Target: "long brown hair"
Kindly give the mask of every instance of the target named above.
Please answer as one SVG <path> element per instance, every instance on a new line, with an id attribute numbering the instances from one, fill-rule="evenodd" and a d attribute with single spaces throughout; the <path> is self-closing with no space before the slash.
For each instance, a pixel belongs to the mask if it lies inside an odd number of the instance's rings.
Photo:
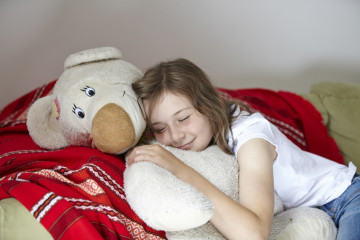
<path id="1" fill-rule="evenodd" d="M 223 101 L 219 95 L 218 92 L 204 72 L 200 68 L 190 61 L 185 59 L 178 59 L 166 62 L 160 62 L 146 71 L 143 78 L 133 83 L 132 86 L 140 101 L 148 100 L 150 104 L 150 111 L 149 116 L 151 116 L 151 111 L 161 95 L 165 91 L 183 95 L 187 97 L 193 105 L 196 110 L 208 117 L 213 135 L 214 142 L 226 153 L 231 154 L 231 150 L 228 145 L 226 137 L 229 130 L 234 119 L 234 113 L 237 108 L 236 106 L 251 112 L 250 108 L 244 103 L 240 101 Z M 143 113 L 146 121 L 149 123 L 149 118 Z"/>

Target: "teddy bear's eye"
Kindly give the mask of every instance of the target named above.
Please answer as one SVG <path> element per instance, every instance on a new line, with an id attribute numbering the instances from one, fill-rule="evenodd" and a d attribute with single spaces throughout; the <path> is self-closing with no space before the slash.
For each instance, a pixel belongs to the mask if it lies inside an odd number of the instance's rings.
<path id="1" fill-rule="evenodd" d="M 77 107 L 74 103 L 73 112 L 74 114 L 81 119 L 82 119 L 85 117 L 85 113 L 84 112 L 81 108 Z"/>
<path id="2" fill-rule="evenodd" d="M 87 96 L 91 97 L 95 95 L 96 91 L 95 93 L 95 89 L 89 86 L 87 86 L 84 88 L 80 90 L 85 92 Z"/>

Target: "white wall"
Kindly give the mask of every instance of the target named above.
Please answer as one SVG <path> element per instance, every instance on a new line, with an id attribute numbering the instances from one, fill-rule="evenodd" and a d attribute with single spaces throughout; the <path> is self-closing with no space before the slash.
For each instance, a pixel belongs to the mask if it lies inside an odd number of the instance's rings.
<path id="1" fill-rule="evenodd" d="M 228 88 L 260 87 L 293 91 L 301 93 L 308 91 L 311 84 L 323 80 L 335 80 L 360 83 L 360 1 L 356 0 L 162 0 L 74 0 L 70 1 L 54 0 L 0 0 L 0 108 L 34 88 L 55 79 L 62 73 L 64 60 L 69 54 L 89 48 L 104 46 L 115 46 L 122 51 L 124 58 L 144 70 L 159 61 L 183 56 L 193 61 L 205 70 L 217 86 Z"/>

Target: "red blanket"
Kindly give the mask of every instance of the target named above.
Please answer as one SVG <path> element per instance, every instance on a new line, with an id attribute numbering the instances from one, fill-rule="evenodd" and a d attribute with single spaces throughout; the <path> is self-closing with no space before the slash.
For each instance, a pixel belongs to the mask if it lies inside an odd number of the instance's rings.
<path id="1" fill-rule="evenodd" d="M 0 112 L 0 199 L 12 197 L 20 201 L 41 224 L 50 232 L 54 239 L 165 239 L 163 232 L 156 231 L 145 225 L 131 209 L 127 202 L 123 187 L 123 173 L 125 166 L 122 155 L 118 156 L 105 154 L 95 149 L 84 147 L 69 147 L 55 151 L 49 151 L 39 148 L 32 140 L 28 134 L 26 126 L 26 115 L 29 107 L 37 99 L 51 93 L 55 81 L 48 84 L 29 93 L 11 103 Z M 246 101 L 253 107 L 263 113 L 265 117 L 275 124 L 295 143 L 303 149 L 326 157 L 343 164 L 343 159 L 336 144 L 327 134 L 326 128 L 321 122 L 321 116 L 311 104 L 297 95 L 287 92 L 278 92 L 262 89 L 245 89 L 231 90 L 218 88 L 224 98 L 237 98 Z"/>

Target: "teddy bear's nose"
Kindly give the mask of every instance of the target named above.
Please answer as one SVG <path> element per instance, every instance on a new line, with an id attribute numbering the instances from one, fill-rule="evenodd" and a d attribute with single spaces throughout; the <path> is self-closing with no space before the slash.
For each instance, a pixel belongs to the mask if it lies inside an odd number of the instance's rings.
<path id="1" fill-rule="evenodd" d="M 119 106 L 113 103 L 109 103 L 101 108 L 96 114 L 92 122 L 91 132 L 95 146 L 101 151 L 109 153 L 120 153 L 132 146 L 135 140 L 135 131 L 131 119 L 127 113 Z"/>

